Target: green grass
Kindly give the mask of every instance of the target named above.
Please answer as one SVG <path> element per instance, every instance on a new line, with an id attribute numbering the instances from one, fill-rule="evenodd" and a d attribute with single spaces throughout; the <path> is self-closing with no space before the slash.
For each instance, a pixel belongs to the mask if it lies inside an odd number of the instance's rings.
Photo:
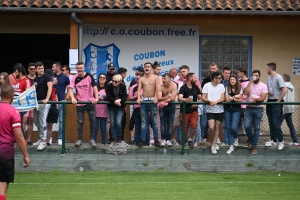
<path id="1" fill-rule="evenodd" d="M 50 172 L 40 172 L 30 173 L 20 172 L 15 174 L 15 183 L 9 186 L 8 195 L 8 200 L 32 200 L 37 199 L 42 200 L 59 199 L 74 200 L 123 199 L 178 199 L 182 200 L 189 199 L 215 199 L 219 200 L 230 199 L 281 199 L 298 199 L 300 194 L 300 173 L 285 172 L 257 172 L 233 173 L 169 173 L 157 171 L 155 172 L 111 172 L 107 171 L 95 172 L 90 171 L 78 172 L 72 172 L 52 171 Z"/>

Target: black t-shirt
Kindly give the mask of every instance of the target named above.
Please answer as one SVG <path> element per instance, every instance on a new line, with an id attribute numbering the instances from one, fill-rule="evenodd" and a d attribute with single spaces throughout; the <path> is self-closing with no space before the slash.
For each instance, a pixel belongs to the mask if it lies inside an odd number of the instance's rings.
<path id="1" fill-rule="evenodd" d="M 47 95 L 48 87 L 47 83 L 50 82 L 52 82 L 52 77 L 48 74 L 44 74 L 40 77 L 36 76 L 34 80 L 37 84 L 36 92 L 37 94 L 37 100 L 42 100 L 46 99 Z"/>
<path id="2" fill-rule="evenodd" d="M 137 82 L 135 78 L 131 80 L 129 88 L 130 87 L 134 86 L 133 85 L 137 84 Z"/>
<path id="3" fill-rule="evenodd" d="M 196 102 L 197 102 L 198 97 L 196 97 L 200 94 L 201 94 L 199 87 L 195 85 L 192 86 L 192 88 L 190 88 L 186 85 L 188 84 L 184 84 L 180 89 L 178 93 L 183 95 L 183 98 L 188 98 L 189 96 L 193 96 L 193 101 Z M 198 110 L 197 106 L 196 108 L 191 108 L 192 104 L 186 104 L 186 113 L 191 113 Z M 180 108 L 180 112 L 182 112 L 182 105 Z"/>

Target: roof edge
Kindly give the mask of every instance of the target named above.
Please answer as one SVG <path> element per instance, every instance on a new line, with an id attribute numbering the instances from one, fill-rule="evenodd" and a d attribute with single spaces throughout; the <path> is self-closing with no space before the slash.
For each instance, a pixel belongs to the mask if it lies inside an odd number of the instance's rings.
<path id="1" fill-rule="evenodd" d="M 73 9 L 67 8 L 40 8 L 8 7 L 0 7 L 0 11 L 5 12 L 34 12 L 57 13 L 70 13 L 74 12 L 79 13 L 94 13 L 127 14 L 171 14 L 169 15 L 175 14 L 198 15 L 272 15 L 290 15 L 288 16 L 300 15 L 300 11 L 264 11 L 242 10 L 156 10 L 134 9 L 81 9 L 71 8 Z"/>

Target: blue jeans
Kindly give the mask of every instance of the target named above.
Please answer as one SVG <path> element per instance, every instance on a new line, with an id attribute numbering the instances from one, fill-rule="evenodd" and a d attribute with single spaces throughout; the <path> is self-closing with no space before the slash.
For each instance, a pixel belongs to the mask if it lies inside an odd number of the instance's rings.
<path id="1" fill-rule="evenodd" d="M 106 130 L 107 118 L 100 117 L 96 117 L 95 122 L 95 127 L 94 140 L 97 141 L 97 137 L 99 126 L 99 120 L 100 122 L 100 127 L 102 138 L 102 144 L 105 144 L 106 142 Z"/>
<path id="2" fill-rule="evenodd" d="M 175 110 L 176 106 L 175 104 L 169 104 L 163 108 L 160 108 L 159 110 L 161 127 L 161 139 L 166 140 L 171 140 L 172 131 L 174 118 L 175 114 Z"/>
<path id="3" fill-rule="evenodd" d="M 196 136 L 195 136 L 196 138 L 196 142 L 203 142 L 203 134 L 201 128 L 201 121 L 202 115 L 198 115 L 198 121 L 196 131 Z"/>
<path id="4" fill-rule="evenodd" d="M 285 120 L 288 126 L 290 131 L 290 135 L 292 139 L 293 143 L 298 143 L 298 142 L 295 129 L 293 124 L 292 117 L 292 113 L 285 113 L 285 115 L 282 115 L 280 121 L 281 119 L 281 123 L 280 123 L 281 125 L 284 120 Z"/>
<path id="5" fill-rule="evenodd" d="M 157 141 L 158 139 L 158 133 L 157 114 L 157 108 L 156 104 L 143 104 L 142 102 L 140 109 L 140 113 L 142 122 L 141 125 L 142 125 L 141 130 L 142 132 L 141 137 L 142 141 L 146 141 L 146 135 L 149 131 L 149 119 L 151 116 L 152 130 L 153 128 L 154 140 Z M 150 117 L 149 115 L 150 113 Z"/>
<path id="6" fill-rule="evenodd" d="M 90 123 L 90 140 L 93 139 L 93 135 L 95 130 L 95 106 L 92 104 L 87 104 L 83 106 L 76 106 L 77 115 L 78 121 L 78 140 L 82 140 L 83 138 L 83 134 L 84 116 L 84 112 L 87 111 Z"/>
<path id="7" fill-rule="evenodd" d="M 23 128 L 22 121 L 23 123 L 23 118 L 26 113 L 27 112 L 20 112 L 21 126 L 21 130 L 24 138 L 26 141 L 26 134 Z"/>
<path id="8" fill-rule="evenodd" d="M 245 113 L 245 129 L 248 139 L 248 141 L 252 143 L 252 147 L 256 147 L 257 145 L 258 140 L 260 132 L 260 124 L 263 113 L 263 107 L 255 108 L 251 107 L 247 107 Z M 252 135 L 252 121 L 254 125 L 254 135 Z"/>
<path id="9" fill-rule="evenodd" d="M 281 121 L 282 115 L 282 104 L 272 104 L 268 104 L 266 107 L 266 111 L 269 123 L 270 133 L 271 140 L 272 140 L 275 142 L 282 142 L 283 140 L 283 133 L 281 128 L 281 124 L 282 120 Z"/>
<path id="10" fill-rule="evenodd" d="M 226 144 L 228 144 L 228 131 L 225 119 L 227 117 L 225 116 L 224 116 L 222 124 L 223 128 L 223 142 Z"/>
<path id="11" fill-rule="evenodd" d="M 208 122 L 206 111 L 206 104 L 201 105 L 203 106 L 203 110 L 201 125 L 201 138 L 206 138 L 206 130 Z"/>
<path id="12" fill-rule="evenodd" d="M 225 111 L 225 115 L 224 119 L 226 124 L 228 137 L 228 144 L 233 146 L 234 138 L 237 138 L 238 132 L 238 127 L 240 115 L 240 112 L 230 112 L 226 110 Z"/>
<path id="13" fill-rule="evenodd" d="M 115 139 L 117 137 L 122 137 L 122 120 L 124 112 L 124 108 L 119 108 L 116 107 L 112 108 L 108 108 L 108 110 L 110 117 L 110 124 L 112 135 L 112 139 Z"/>
<path id="14" fill-rule="evenodd" d="M 63 123 L 62 125 L 63 117 L 63 104 L 58 104 L 58 118 L 59 126 L 58 135 L 58 139 L 62 139 L 62 133 Z"/>
<path id="15" fill-rule="evenodd" d="M 140 108 L 134 108 L 133 111 L 131 118 L 133 121 L 135 129 L 135 133 L 134 137 L 136 144 L 139 144 L 141 140 L 141 121 Z"/>

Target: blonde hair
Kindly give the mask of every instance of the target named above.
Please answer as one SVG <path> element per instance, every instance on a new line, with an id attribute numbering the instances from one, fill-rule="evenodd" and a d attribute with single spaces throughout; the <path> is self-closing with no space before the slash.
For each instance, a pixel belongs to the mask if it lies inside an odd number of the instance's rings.
<path id="1" fill-rule="evenodd" d="M 115 81 L 119 81 L 119 82 L 123 80 L 121 75 L 119 74 L 117 74 L 113 76 L 113 80 Z"/>

